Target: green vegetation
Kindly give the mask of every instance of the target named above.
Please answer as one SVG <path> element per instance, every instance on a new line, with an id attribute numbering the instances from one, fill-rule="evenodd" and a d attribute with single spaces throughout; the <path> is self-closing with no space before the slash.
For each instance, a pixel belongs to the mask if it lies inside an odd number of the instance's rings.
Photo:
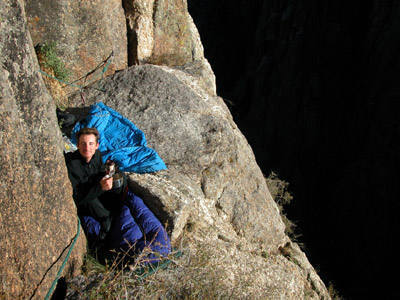
<path id="1" fill-rule="evenodd" d="M 82 291 L 82 286 L 74 286 L 74 284 L 69 284 L 69 289 L 74 291 L 75 295 L 79 295 L 79 298 L 88 299 L 157 299 L 162 298 L 175 299 L 180 298 L 189 299 L 212 298 L 218 293 L 224 292 L 224 290 L 220 291 L 217 286 L 221 280 L 214 274 L 210 275 L 210 271 L 206 254 L 200 255 L 190 255 L 186 250 L 184 255 L 179 259 L 174 257 L 174 252 L 171 256 L 171 262 L 166 269 L 157 269 L 154 273 L 149 269 L 145 269 L 143 274 L 137 270 L 142 270 L 139 263 L 140 258 L 134 263 L 130 265 L 120 265 L 121 260 L 117 259 L 110 264 L 102 265 L 96 261 L 93 257 L 88 256 L 85 261 L 84 270 L 86 283 Z"/>
<path id="2" fill-rule="evenodd" d="M 59 79 L 65 81 L 69 79 L 71 72 L 67 69 L 66 69 L 65 65 L 62 61 L 58 56 L 56 50 L 56 43 L 52 42 L 48 43 L 47 42 L 36 47 L 36 52 L 41 58 L 42 63 L 44 67 L 50 69 L 54 72 L 54 76 Z"/>
<path id="3" fill-rule="evenodd" d="M 288 190 L 289 183 L 278 178 L 277 173 L 271 172 L 269 176 L 265 178 L 268 188 L 273 198 L 277 204 L 283 221 L 285 225 L 285 232 L 294 240 L 299 236 L 295 234 L 296 225 L 288 219 L 284 213 L 284 206 L 289 205 L 293 199 L 293 197 Z"/>
<path id="4" fill-rule="evenodd" d="M 230 257 L 222 258 L 214 251 L 219 251 L 214 244 L 209 244 L 202 242 L 190 241 L 191 248 L 180 246 L 182 255 L 178 257 L 177 252 L 173 252 L 169 258 L 170 262 L 166 268 L 160 268 L 153 272 L 148 269 L 143 270 L 140 265 L 140 261 L 143 261 L 144 257 L 139 257 L 130 264 L 123 263 L 123 257 L 119 257 L 110 263 L 103 265 L 91 256 L 86 257 L 85 264 L 83 270 L 84 276 L 68 282 L 67 299 L 227 299 L 231 298 L 238 299 L 249 297 L 256 291 L 252 291 L 252 281 L 244 276 L 234 282 L 230 279 L 232 274 L 225 267 Z"/>
<path id="5" fill-rule="evenodd" d="M 288 190 L 289 183 L 278 178 L 277 174 L 272 171 L 268 177 L 264 176 L 268 187 L 271 194 L 273 198 L 277 204 L 283 221 L 285 225 L 285 231 L 288 236 L 297 243 L 301 247 L 305 246 L 297 241 L 296 241 L 300 235 L 295 232 L 296 225 L 285 216 L 284 211 L 284 206 L 289 205 L 293 199 L 293 197 Z M 341 300 L 343 299 L 335 288 L 332 282 L 330 282 L 328 288 L 328 292 L 330 296 L 333 300 Z M 310 291 L 306 291 L 305 298 L 306 299 L 312 298 L 313 293 L 311 289 Z M 263 257 L 267 257 L 266 256 L 263 252 Z"/>
<path id="6" fill-rule="evenodd" d="M 68 103 L 68 98 L 65 90 L 64 89 L 65 84 L 61 82 L 66 82 L 71 75 L 71 71 L 66 68 L 63 62 L 57 55 L 55 42 L 47 43 L 41 44 L 35 47 L 35 50 L 37 55 L 41 70 L 49 75 L 42 75 L 43 80 L 57 107 L 62 110 L 69 106 Z"/>
<path id="7" fill-rule="evenodd" d="M 282 206 L 290 204 L 293 199 L 293 197 L 288 190 L 289 184 L 288 182 L 279 179 L 276 173 L 272 171 L 268 177 L 266 178 L 266 182 L 270 191 L 272 196 L 277 203 L 278 205 Z"/>
<path id="8" fill-rule="evenodd" d="M 332 299 L 333 300 L 342 300 L 343 298 L 336 289 L 333 283 L 331 281 L 328 286 L 328 292 L 330 296 Z"/>

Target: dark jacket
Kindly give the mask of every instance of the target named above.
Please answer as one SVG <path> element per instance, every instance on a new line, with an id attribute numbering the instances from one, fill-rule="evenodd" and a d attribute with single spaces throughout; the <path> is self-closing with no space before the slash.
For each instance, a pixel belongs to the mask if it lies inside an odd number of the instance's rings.
<path id="1" fill-rule="evenodd" d="M 67 153 L 65 156 L 68 173 L 73 189 L 73 197 L 78 209 L 78 214 L 92 216 L 99 219 L 109 216 L 110 212 L 118 212 L 122 205 L 122 197 L 127 185 L 126 177 L 123 173 L 123 185 L 119 188 L 114 188 L 109 191 L 103 191 L 101 188 L 100 181 L 105 175 L 105 169 L 100 152 L 97 150 L 88 164 L 78 151 L 71 153 Z"/>
<path id="2" fill-rule="evenodd" d="M 73 188 L 73 198 L 78 208 L 93 201 L 103 194 L 104 192 L 101 188 L 100 182 L 101 178 L 105 176 L 105 173 L 100 152 L 97 150 L 88 164 L 77 150 L 77 151 L 65 154 L 66 163 L 68 170 L 68 175 Z"/>

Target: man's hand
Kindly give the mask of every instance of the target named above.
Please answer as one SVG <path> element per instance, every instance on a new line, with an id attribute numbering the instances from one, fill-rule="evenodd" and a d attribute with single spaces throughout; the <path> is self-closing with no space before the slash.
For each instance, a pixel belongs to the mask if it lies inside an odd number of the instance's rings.
<path id="1" fill-rule="evenodd" d="M 100 184 L 103 191 L 107 191 L 112 189 L 113 181 L 113 177 L 109 177 L 109 178 L 104 177 L 100 180 Z"/>

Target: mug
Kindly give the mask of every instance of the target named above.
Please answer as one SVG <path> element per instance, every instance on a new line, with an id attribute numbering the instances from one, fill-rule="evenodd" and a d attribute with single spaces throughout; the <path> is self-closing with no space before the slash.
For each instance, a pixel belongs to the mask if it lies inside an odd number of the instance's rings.
<path id="1" fill-rule="evenodd" d="M 113 176 L 113 187 L 111 188 L 115 189 L 113 188 L 118 188 L 122 186 L 123 184 L 123 177 L 121 173 L 115 173 Z"/>

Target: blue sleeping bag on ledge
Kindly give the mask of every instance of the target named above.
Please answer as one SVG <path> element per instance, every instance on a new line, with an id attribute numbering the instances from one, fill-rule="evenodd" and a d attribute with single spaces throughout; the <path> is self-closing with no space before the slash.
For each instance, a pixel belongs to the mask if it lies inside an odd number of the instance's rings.
<path id="1" fill-rule="evenodd" d="M 167 256 L 171 251 L 171 247 L 170 240 L 165 229 L 160 222 L 144 203 L 142 199 L 134 194 L 129 189 L 127 195 L 119 215 L 113 222 L 112 226 L 107 238 L 107 248 L 130 253 L 132 255 L 141 253 L 147 247 L 150 251 L 144 259 L 145 263 L 153 263 L 158 261 L 162 258 Z M 90 216 L 81 217 L 82 225 L 89 242 L 95 242 L 98 238 L 100 230 L 100 223 Z"/>
<path id="2" fill-rule="evenodd" d="M 115 161 L 118 165 L 120 170 L 125 172 L 146 173 L 159 171 L 167 168 L 165 164 L 156 151 L 148 147 L 146 141 L 144 133 L 133 124 L 132 122 L 101 102 L 91 105 L 88 116 L 84 120 L 77 123 L 72 130 L 71 139 L 73 144 L 77 145 L 76 134 L 81 128 L 87 127 L 96 128 L 100 134 L 100 145 L 99 149 L 103 158 L 103 163 L 109 159 Z"/>

